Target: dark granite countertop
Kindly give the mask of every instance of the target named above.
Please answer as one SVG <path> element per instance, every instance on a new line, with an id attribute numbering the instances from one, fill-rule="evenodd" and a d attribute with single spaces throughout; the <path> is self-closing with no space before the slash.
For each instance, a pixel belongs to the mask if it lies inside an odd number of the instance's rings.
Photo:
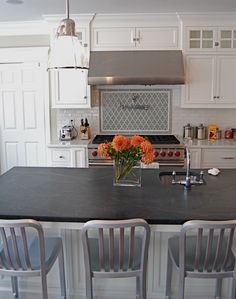
<path id="1" fill-rule="evenodd" d="M 47 168 L 15 167 L 0 177 L 0 219 L 31 218 L 41 221 L 72 222 L 83 222 L 93 219 L 124 219 L 138 217 L 144 218 L 151 224 L 181 224 L 186 221 L 192 219 L 224 220 L 229 219 L 236 219 L 236 169 L 222 170 L 220 174 L 216 177 L 205 174 L 206 185 L 192 187 L 191 191 L 185 191 L 181 185 L 170 186 L 161 184 L 158 177 L 161 170 L 153 169 L 142 169 L 142 187 L 114 187 L 112 180 L 112 168 Z"/>

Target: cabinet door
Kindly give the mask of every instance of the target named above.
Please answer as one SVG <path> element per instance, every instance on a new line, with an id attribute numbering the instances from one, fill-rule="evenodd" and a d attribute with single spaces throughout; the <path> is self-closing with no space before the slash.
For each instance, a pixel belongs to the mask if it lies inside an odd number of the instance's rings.
<path id="1" fill-rule="evenodd" d="M 87 156 L 87 148 L 83 147 L 79 148 L 77 148 L 72 150 L 72 165 L 75 167 L 88 167 Z"/>
<path id="2" fill-rule="evenodd" d="M 236 168 L 236 149 L 221 148 L 215 149 L 202 149 L 202 167 L 205 168 L 215 167 L 224 168 Z"/>
<path id="3" fill-rule="evenodd" d="M 217 31 L 216 28 L 212 27 L 203 27 L 205 28 L 199 27 L 194 27 L 190 28 L 187 28 L 187 49 L 190 50 L 212 51 L 216 46 L 217 48 L 217 44 L 215 44 Z"/>
<path id="4" fill-rule="evenodd" d="M 88 79 L 88 70 L 78 69 L 61 69 L 63 70 L 58 70 L 51 72 L 52 87 L 52 103 L 53 107 L 58 108 L 90 108 L 90 88 L 87 83 Z"/>
<path id="5" fill-rule="evenodd" d="M 92 50 L 118 50 L 131 49 L 135 47 L 135 28 L 119 27 L 114 27 L 112 28 L 94 28 L 92 34 Z"/>
<path id="6" fill-rule="evenodd" d="M 235 51 L 236 49 L 236 28 L 220 28 L 218 31 L 219 49 L 222 51 Z"/>
<path id="7" fill-rule="evenodd" d="M 195 169 L 197 168 L 201 168 L 201 149 L 191 148 L 190 147 L 191 163 L 191 168 Z"/>
<path id="8" fill-rule="evenodd" d="M 209 56 L 193 56 L 188 56 L 186 60 L 186 92 L 185 103 L 186 105 L 191 104 L 202 104 L 198 107 L 203 107 L 202 103 L 203 104 L 208 104 L 215 103 L 215 92 L 216 86 L 215 88 L 216 78 L 216 61 L 215 57 Z"/>
<path id="9" fill-rule="evenodd" d="M 178 47 L 178 28 L 176 27 L 162 27 L 144 28 L 138 27 L 140 28 L 136 28 L 136 47 L 138 48 L 147 50 L 156 49 L 160 50 L 165 49 L 177 49 Z"/>
<path id="10" fill-rule="evenodd" d="M 218 65 L 217 66 L 218 70 L 217 71 L 218 77 L 217 84 L 218 82 L 217 95 L 217 104 L 228 104 L 232 103 L 236 104 L 236 56 L 219 56 L 217 61 Z"/>

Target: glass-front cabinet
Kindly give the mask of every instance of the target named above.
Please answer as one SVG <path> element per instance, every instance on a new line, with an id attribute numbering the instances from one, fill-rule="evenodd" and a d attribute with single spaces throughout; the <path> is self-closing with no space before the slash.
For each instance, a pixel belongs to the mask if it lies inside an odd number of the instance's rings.
<path id="1" fill-rule="evenodd" d="M 236 27 L 231 28 L 229 27 L 187 27 L 187 45 L 186 43 L 187 50 L 192 51 L 235 51 L 236 49 Z"/>

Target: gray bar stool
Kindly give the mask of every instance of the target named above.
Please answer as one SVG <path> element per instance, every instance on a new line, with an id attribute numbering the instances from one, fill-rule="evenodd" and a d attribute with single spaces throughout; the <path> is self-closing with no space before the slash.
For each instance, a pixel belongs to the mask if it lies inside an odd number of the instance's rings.
<path id="1" fill-rule="evenodd" d="M 146 299 L 146 279 L 148 252 L 150 237 L 150 228 L 146 221 L 142 219 L 129 219 L 131 220 L 107 221 L 96 220 L 87 222 L 82 229 L 82 238 L 85 261 L 86 283 L 86 293 L 87 299 L 93 299 L 93 278 L 111 278 L 136 277 L 136 288 L 137 298 Z"/>
<path id="2" fill-rule="evenodd" d="M 39 222 L 29 219 L 25 220 L 0 220 L 0 275 L 9 276 L 11 277 L 12 287 L 14 298 L 19 298 L 18 285 L 17 277 L 21 277 L 40 276 L 42 284 L 42 299 L 48 299 L 47 286 L 47 275 L 58 257 L 59 263 L 61 290 L 61 295 L 63 299 L 66 299 L 66 290 L 65 279 L 64 262 L 62 241 L 60 237 L 51 238 L 45 238 L 41 224 Z"/>
<path id="3" fill-rule="evenodd" d="M 215 298 L 221 298 L 221 293 L 222 279 L 229 277 L 233 278 L 232 291 L 231 299 L 235 299 L 236 283 L 236 274 L 235 257 L 232 248 L 234 233 L 236 225 L 236 220 L 228 221 L 201 221 L 195 220 L 184 223 L 181 230 L 180 237 L 173 237 L 169 239 L 168 246 L 168 252 L 167 273 L 165 298 L 170 299 L 171 287 L 172 265 L 174 265 L 179 274 L 179 299 L 184 299 L 185 279 L 186 277 L 195 278 L 216 278 L 216 283 Z"/>

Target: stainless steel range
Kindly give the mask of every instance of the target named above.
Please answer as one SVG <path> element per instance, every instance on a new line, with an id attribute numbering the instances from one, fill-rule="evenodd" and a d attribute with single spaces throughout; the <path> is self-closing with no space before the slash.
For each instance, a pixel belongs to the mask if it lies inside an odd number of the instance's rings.
<path id="1" fill-rule="evenodd" d="M 161 167 L 167 166 L 184 167 L 184 145 L 179 143 L 181 142 L 173 135 L 140 135 L 147 138 L 151 143 L 155 151 L 155 162 L 158 162 Z M 106 142 L 111 142 L 115 135 L 96 135 L 92 142 L 88 146 L 88 153 L 89 167 L 96 167 L 108 165 L 113 165 L 112 160 L 99 157 L 98 152 L 98 144 Z"/>

